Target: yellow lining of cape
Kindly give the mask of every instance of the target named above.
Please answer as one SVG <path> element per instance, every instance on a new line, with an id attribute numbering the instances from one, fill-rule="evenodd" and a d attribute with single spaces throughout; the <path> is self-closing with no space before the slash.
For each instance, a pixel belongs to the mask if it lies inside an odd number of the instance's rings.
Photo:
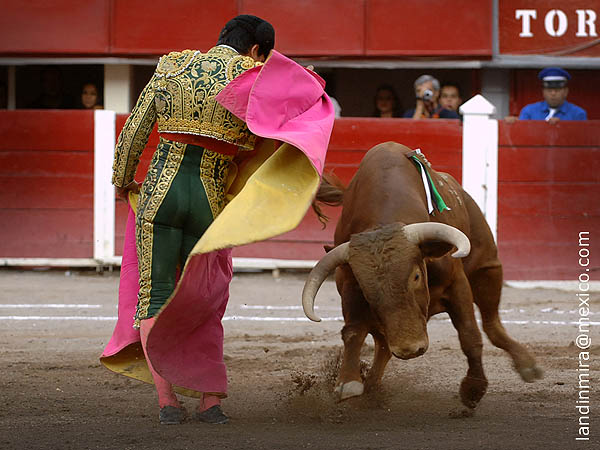
<path id="1" fill-rule="evenodd" d="M 248 177 L 244 176 L 255 167 L 243 167 L 234 182 L 233 190 L 243 183 L 243 187 L 217 217 L 192 250 L 190 256 L 229 247 L 238 246 L 271 238 L 294 229 L 301 221 L 308 209 L 318 188 L 319 176 L 307 157 L 302 151 L 288 144 L 283 144 L 262 164 Z M 265 140 L 264 146 L 274 145 L 272 141 Z"/>
<path id="2" fill-rule="evenodd" d="M 127 346 L 114 355 L 100 358 L 101 363 L 108 369 L 116 373 L 150 384 L 154 384 L 153 380 L 146 361 L 141 344 L 141 342 L 136 342 Z M 178 386 L 172 386 L 175 392 L 185 396 L 196 398 L 202 398 L 203 393 Z"/>

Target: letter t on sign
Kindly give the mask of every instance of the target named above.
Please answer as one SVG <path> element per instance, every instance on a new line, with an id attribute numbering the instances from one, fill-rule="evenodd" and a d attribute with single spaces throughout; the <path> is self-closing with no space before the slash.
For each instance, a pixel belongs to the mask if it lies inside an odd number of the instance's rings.
<path id="1" fill-rule="evenodd" d="M 533 37 L 533 34 L 531 32 L 531 19 L 537 19 L 537 11 L 529 9 L 522 9 L 520 10 L 515 10 L 515 17 L 517 20 L 522 19 L 522 30 L 519 36 L 522 37 Z"/>

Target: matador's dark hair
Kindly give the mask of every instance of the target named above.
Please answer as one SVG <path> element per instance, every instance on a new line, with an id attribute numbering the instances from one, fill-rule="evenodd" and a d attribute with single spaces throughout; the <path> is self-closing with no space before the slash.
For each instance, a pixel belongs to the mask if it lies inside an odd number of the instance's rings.
<path id="1" fill-rule="evenodd" d="M 247 54 L 253 45 L 258 44 L 258 54 L 262 56 L 267 57 L 270 51 L 274 48 L 275 38 L 275 32 L 273 26 L 268 22 L 258 17 L 251 15 L 239 15 L 226 23 L 219 36 L 217 44 L 221 44 L 228 45 L 234 48 L 239 52 L 243 54 Z"/>

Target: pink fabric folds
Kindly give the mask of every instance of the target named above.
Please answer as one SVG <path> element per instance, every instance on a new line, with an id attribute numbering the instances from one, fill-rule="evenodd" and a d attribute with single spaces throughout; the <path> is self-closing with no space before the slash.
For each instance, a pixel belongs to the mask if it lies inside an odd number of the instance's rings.
<path id="1" fill-rule="evenodd" d="M 175 385 L 201 392 L 207 392 L 226 397 L 227 387 L 226 369 L 223 359 L 223 330 L 221 322 L 229 297 L 229 284 L 233 274 L 231 248 L 217 251 L 193 256 L 188 259 L 187 266 L 171 300 L 161 311 L 148 337 L 147 346 L 148 354 L 154 368 L 161 376 Z"/>
<path id="2" fill-rule="evenodd" d="M 321 77 L 274 50 L 264 65 L 249 70 L 234 79 L 217 95 L 216 100 L 236 116 L 247 123 L 249 129 L 258 136 L 280 140 L 296 147 L 305 153 L 319 174 L 322 173 L 325 158 L 334 121 L 334 109 L 330 99 L 324 91 L 325 82 Z"/>
<path id="3" fill-rule="evenodd" d="M 153 366 L 160 375 L 176 386 L 199 392 L 209 392 L 225 397 L 227 390 L 227 378 L 225 365 L 223 361 L 223 330 L 221 322 L 229 297 L 229 284 L 233 273 L 230 249 L 195 256 L 190 259 L 185 283 L 180 283 L 177 292 L 180 301 L 161 313 L 148 337 L 148 355 Z M 139 285 L 139 276 L 135 237 L 135 214 L 129 206 L 120 278 L 117 322 L 111 338 L 101 355 L 101 359 L 111 357 L 123 352 L 120 357 L 136 360 L 141 356 L 141 343 L 139 330 L 133 328 Z M 138 344 L 140 348 L 137 354 L 123 351 L 132 344 Z M 120 372 L 128 376 L 129 371 Z"/>
<path id="4" fill-rule="evenodd" d="M 134 316 L 136 312 L 137 298 L 139 287 L 139 276 L 135 237 L 135 214 L 130 205 L 126 226 L 125 238 L 120 276 L 118 299 L 118 319 L 114 331 L 110 340 L 102 353 L 101 358 L 112 356 L 116 354 L 131 344 L 140 342 L 140 337 L 139 330 L 133 329 Z"/>

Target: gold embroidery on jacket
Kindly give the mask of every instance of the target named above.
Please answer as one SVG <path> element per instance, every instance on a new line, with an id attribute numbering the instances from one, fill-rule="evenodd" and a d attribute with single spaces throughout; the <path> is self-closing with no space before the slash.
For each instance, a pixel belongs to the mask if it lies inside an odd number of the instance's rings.
<path id="1" fill-rule="evenodd" d="M 233 159 L 233 156 L 221 154 L 205 149 L 201 158 L 200 171 L 200 178 L 205 190 L 212 214 L 214 220 L 224 207 L 226 181 L 230 163 Z"/>
<path id="2" fill-rule="evenodd" d="M 206 122 L 193 120 L 177 119 L 170 118 L 161 125 L 168 129 L 170 133 L 182 133 L 208 137 L 234 144 L 234 145 L 241 146 L 247 150 L 254 147 L 256 139 L 255 135 L 248 131 L 241 131 L 225 128 L 220 125 L 216 125 L 211 122 Z"/>
<path id="3" fill-rule="evenodd" d="M 232 114 L 215 101 L 215 97 L 231 80 L 245 71 L 258 65 L 252 58 L 240 55 L 231 49 L 224 47 L 215 47 L 203 54 L 189 50 L 182 52 L 174 52 L 160 59 L 154 82 L 155 93 L 155 103 L 159 132 L 170 133 L 184 133 L 204 136 L 231 143 L 245 150 L 250 150 L 254 148 L 256 138 L 248 129 L 244 122 Z"/>
<path id="4" fill-rule="evenodd" d="M 115 156 L 113 166 L 113 174 L 112 183 L 118 187 L 123 187 L 130 183 L 134 179 L 140 157 L 145 147 L 155 122 L 156 116 L 154 93 L 150 83 L 149 83 L 142 92 L 131 114 L 128 118 L 119 136 L 115 151 Z"/>
<path id="5" fill-rule="evenodd" d="M 181 52 L 172 52 L 165 56 L 161 57 L 156 72 L 156 77 L 172 77 L 180 74 L 187 69 L 194 58 L 202 52 L 199 51 L 185 50 Z"/>
<path id="6" fill-rule="evenodd" d="M 186 50 L 179 52 L 173 52 L 161 57 L 153 77 L 142 92 L 119 137 L 115 152 L 112 183 L 118 187 L 124 187 L 134 179 L 139 161 L 155 122 L 158 122 L 159 132 L 172 133 L 184 133 L 209 137 L 236 145 L 241 150 L 253 150 L 256 138 L 248 129 L 245 123 L 216 102 L 215 97 L 230 81 L 245 71 L 262 64 L 249 57 L 240 55 L 231 48 L 216 46 L 203 55 L 200 51 Z"/>
<path id="7" fill-rule="evenodd" d="M 136 219 L 136 240 L 138 257 L 140 290 L 138 294 L 138 302 L 134 326 L 139 325 L 139 320 L 147 318 L 150 302 L 152 283 L 153 221 L 182 163 L 187 145 L 183 143 L 165 140 L 161 138 L 157 149 L 154 155 L 145 180 L 142 186 Z"/>

